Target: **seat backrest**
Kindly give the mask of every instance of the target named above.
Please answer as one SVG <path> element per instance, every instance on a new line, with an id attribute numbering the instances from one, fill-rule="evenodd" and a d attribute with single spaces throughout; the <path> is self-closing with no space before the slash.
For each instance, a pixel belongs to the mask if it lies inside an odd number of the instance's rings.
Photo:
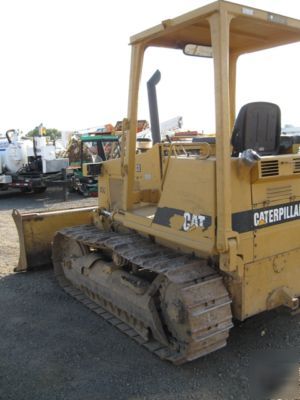
<path id="1" fill-rule="evenodd" d="M 259 155 L 273 155 L 278 154 L 280 145 L 281 123 L 281 114 L 279 106 L 275 104 L 266 102 L 255 102 L 244 105 L 241 109 L 236 120 L 233 131 L 231 142 L 233 146 L 233 156 L 238 156 L 239 153 L 249 149 L 255 150 Z"/>

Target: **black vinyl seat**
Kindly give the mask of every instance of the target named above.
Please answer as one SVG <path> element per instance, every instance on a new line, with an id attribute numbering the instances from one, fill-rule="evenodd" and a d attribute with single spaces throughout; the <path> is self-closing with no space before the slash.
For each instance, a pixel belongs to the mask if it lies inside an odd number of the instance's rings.
<path id="1" fill-rule="evenodd" d="M 254 150 L 260 155 L 274 155 L 278 154 L 280 146 L 281 122 L 281 114 L 279 106 L 275 104 L 267 102 L 254 102 L 246 104 L 242 107 L 235 122 L 231 142 L 233 149 L 232 156 L 236 157 L 245 150 L 250 149 Z"/>

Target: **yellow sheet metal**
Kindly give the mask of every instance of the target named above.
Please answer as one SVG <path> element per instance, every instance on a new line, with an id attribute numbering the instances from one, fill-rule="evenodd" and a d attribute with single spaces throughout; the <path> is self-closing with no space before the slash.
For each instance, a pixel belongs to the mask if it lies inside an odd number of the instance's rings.
<path id="1" fill-rule="evenodd" d="M 15 269 L 15 271 L 25 271 L 32 268 L 46 266 L 51 264 L 51 242 L 56 231 L 66 227 L 84 224 L 89 224 L 93 223 L 93 213 L 98 209 L 95 207 L 85 207 L 66 210 L 61 210 L 27 213 L 21 213 L 14 208 L 12 215 L 16 225 L 19 237 L 20 251 L 18 266 Z"/>

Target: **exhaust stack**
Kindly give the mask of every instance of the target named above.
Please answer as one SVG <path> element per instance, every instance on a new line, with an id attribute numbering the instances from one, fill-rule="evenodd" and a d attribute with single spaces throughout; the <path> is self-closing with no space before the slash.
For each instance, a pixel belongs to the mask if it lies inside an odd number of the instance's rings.
<path id="1" fill-rule="evenodd" d="M 161 76 L 160 70 L 156 70 L 156 71 L 148 81 L 147 84 L 148 97 L 150 116 L 151 129 L 153 145 L 161 142 L 161 138 L 158 108 L 156 90 L 156 85 L 160 82 Z"/>

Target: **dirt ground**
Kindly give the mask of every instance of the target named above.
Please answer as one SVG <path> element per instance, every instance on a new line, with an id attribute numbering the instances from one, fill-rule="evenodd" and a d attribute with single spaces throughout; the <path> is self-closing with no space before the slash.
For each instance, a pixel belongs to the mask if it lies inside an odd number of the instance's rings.
<path id="1" fill-rule="evenodd" d="M 0 400 L 106 400 L 110 399 L 151 400 L 176 400 L 197 399 L 201 400 L 271 398 L 271 394 L 258 395 L 254 393 L 258 385 L 256 373 L 268 356 L 278 350 L 292 358 L 293 371 L 299 372 L 297 365 L 300 347 L 300 316 L 291 316 L 283 310 L 265 313 L 235 326 L 232 330 L 227 347 L 217 352 L 188 364 L 176 367 L 155 357 L 105 321 L 62 291 L 56 283 L 51 269 L 19 274 L 12 273 L 18 259 L 18 238 L 11 215 L 12 209 L 30 210 L 54 208 L 69 208 L 97 203 L 95 198 L 85 199 L 73 193 L 67 202 L 62 202 L 62 192 L 53 189 L 42 195 L 0 192 Z M 287 399 L 300 399 L 293 388 Z"/>

